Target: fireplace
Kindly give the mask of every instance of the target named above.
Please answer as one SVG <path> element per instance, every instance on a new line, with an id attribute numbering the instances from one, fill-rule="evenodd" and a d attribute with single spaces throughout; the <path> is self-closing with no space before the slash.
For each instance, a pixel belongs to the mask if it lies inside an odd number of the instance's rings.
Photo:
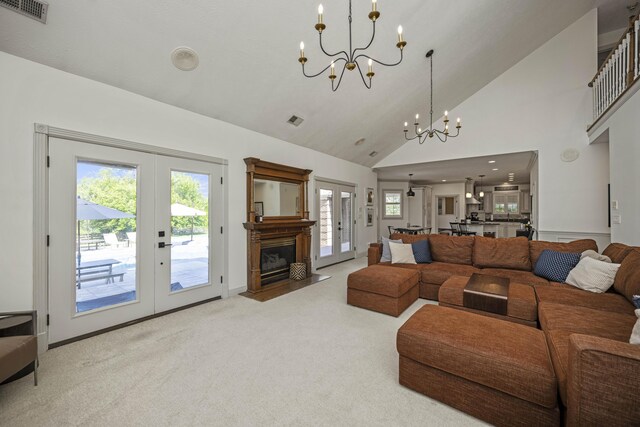
<path id="1" fill-rule="evenodd" d="M 277 238 L 265 240 L 261 242 L 260 259 L 260 271 L 261 283 L 264 285 L 276 282 L 289 277 L 290 264 L 296 262 L 296 241 L 294 236 L 289 238 Z"/>

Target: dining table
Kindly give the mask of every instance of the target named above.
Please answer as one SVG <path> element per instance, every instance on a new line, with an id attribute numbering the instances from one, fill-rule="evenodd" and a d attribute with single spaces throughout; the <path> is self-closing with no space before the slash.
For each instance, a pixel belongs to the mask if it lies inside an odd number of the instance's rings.
<path id="1" fill-rule="evenodd" d="M 406 227 L 395 227 L 395 231 L 402 234 L 424 234 L 429 232 L 430 228 L 419 226 L 410 226 Z"/>

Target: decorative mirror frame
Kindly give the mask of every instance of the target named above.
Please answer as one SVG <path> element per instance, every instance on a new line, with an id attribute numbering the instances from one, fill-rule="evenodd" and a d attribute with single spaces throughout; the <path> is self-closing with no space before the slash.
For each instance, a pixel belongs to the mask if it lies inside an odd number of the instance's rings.
<path id="1" fill-rule="evenodd" d="M 262 179 L 297 184 L 298 186 L 298 196 L 301 203 L 298 204 L 296 216 L 275 216 L 263 217 L 263 221 L 268 222 L 274 222 L 309 219 L 308 190 L 309 177 L 313 170 L 301 169 L 289 166 L 263 161 L 258 158 L 250 157 L 244 159 L 247 169 L 246 173 L 247 185 L 247 222 L 252 223 L 256 223 L 255 200 L 255 179 Z"/>

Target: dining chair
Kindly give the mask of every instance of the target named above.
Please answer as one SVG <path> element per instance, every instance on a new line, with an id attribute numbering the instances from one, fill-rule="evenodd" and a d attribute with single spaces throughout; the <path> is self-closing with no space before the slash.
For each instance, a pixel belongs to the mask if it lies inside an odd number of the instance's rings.
<path id="1" fill-rule="evenodd" d="M 469 230 L 469 228 L 468 224 L 464 223 L 459 223 L 458 225 L 460 229 L 460 235 L 469 236 L 474 236 L 478 233 Z"/>
<path id="2" fill-rule="evenodd" d="M 452 233 L 452 235 L 461 235 L 460 227 L 460 223 L 450 222 L 451 229 Z"/>

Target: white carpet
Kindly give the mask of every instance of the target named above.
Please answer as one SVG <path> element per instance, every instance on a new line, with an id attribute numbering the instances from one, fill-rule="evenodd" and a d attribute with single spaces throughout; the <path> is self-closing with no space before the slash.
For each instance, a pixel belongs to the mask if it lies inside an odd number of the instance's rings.
<path id="1" fill-rule="evenodd" d="M 398 319 L 346 305 L 346 275 L 366 265 L 366 257 L 322 270 L 330 279 L 264 303 L 237 296 L 203 305 L 49 351 L 41 357 L 40 384 L 34 388 L 30 376 L 0 388 L 0 424 L 24 426 L 69 425 L 222 425 L 226 426 L 307 425 L 381 425 L 479 425 L 479 421 L 399 385 L 398 380 L 398 357 L 395 347 L 396 331 L 426 300 L 419 300 Z"/>

